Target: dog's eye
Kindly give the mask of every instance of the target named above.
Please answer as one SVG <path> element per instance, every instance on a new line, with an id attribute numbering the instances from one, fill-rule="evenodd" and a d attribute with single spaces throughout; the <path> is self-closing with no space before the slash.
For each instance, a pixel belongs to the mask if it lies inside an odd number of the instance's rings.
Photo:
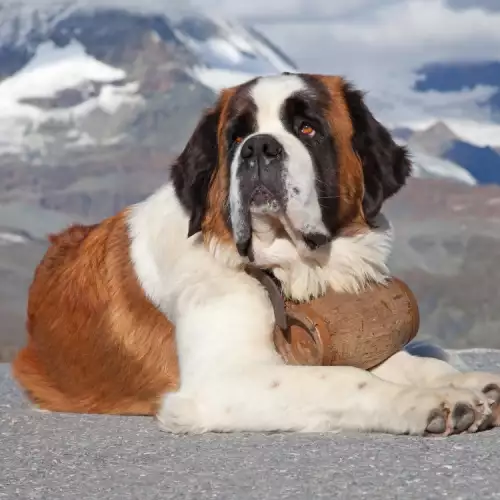
<path id="1" fill-rule="evenodd" d="M 233 142 L 234 142 L 238 144 L 242 142 L 243 140 L 243 138 L 241 136 L 237 136 L 233 138 Z"/>
<path id="2" fill-rule="evenodd" d="M 300 133 L 306 136 L 311 138 L 315 136 L 316 132 L 314 128 L 309 123 L 305 122 L 301 124 L 300 129 Z"/>

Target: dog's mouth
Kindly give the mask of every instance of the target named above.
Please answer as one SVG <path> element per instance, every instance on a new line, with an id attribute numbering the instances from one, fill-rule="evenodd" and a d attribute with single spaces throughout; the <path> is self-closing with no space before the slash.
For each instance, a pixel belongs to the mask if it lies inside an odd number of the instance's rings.
<path id="1" fill-rule="evenodd" d="M 302 232 L 296 229 L 286 212 L 283 197 L 273 189 L 261 182 L 257 182 L 254 186 L 247 190 L 246 203 L 242 204 L 244 208 L 242 223 L 239 227 L 239 233 L 237 243 L 237 248 L 240 255 L 248 257 L 252 262 L 252 238 L 257 237 L 259 241 L 268 244 L 277 239 L 287 240 L 298 248 L 305 255 L 324 246 L 331 240 L 331 236 L 313 231 Z"/>
<path id="2" fill-rule="evenodd" d="M 271 242 L 279 235 L 286 234 L 282 222 L 284 204 L 280 201 L 281 197 L 274 192 L 274 190 L 268 187 L 261 182 L 257 182 L 252 188 L 247 190 L 247 194 L 245 202 L 243 205 L 244 209 L 242 223 L 239 227 L 237 245 L 238 252 L 243 256 L 247 256 L 252 261 L 252 240 L 255 236 L 260 240 Z"/>
<path id="3" fill-rule="evenodd" d="M 272 192 L 272 190 L 260 183 L 253 189 L 253 190 L 250 196 L 249 203 L 250 212 L 261 213 L 276 214 L 281 210 L 282 206 L 276 194 Z"/>

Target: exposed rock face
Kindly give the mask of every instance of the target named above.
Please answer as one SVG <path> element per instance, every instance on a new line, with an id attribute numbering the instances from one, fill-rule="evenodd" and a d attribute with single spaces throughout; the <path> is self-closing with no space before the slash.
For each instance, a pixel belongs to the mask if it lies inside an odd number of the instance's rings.
<path id="1" fill-rule="evenodd" d="M 157 5 L 140 11 L 115 2 L 113 8 L 106 7 L 105 2 L 91 2 L 84 8 L 76 1 L 33 3 L 7 2 L 0 10 L 0 102 L 5 110 L 0 119 L 0 212 L 15 203 L 46 210 L 48 218 L 53 211 L 78 219 L 101 218 L 144 196 L 168 175 L 168 167 L 173 156 L 180 151 L 196 124 L 202 109 L 212 104 L 222 75 L 228 82 L 250 78 L 254 75 L 295 69 L 292 62 L 255 30 L 234 24 L 223 23 L 191 13 L 170 2 L 168 8 Z M 52 223 L 43 226 L 58 229 L 60 217 Z"/>
<path id="2" fill-rule="evenodd" d="M 471 187 L 452 182 L 415 179 L 387 204 L 387 214 L 395 226 L 395 248 L 390 262 L 395 274 L 406 281 L 414 291 L 419 301 L 422 321 L 421 332 L 422 337 L 438 339 L 443 345 L 455 348 L 470 347 L 500 347 L 500 307 L 500 288 L 498 284 L 500 273 L 497 263 L 500 256 L 500 186 Z"/>

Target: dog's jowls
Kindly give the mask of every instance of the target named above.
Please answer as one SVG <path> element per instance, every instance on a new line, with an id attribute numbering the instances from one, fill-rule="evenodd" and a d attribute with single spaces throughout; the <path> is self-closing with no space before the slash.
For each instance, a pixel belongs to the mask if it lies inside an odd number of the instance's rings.
<path id="1" fill-rule="evenodd" d="M 165 183 L 147 199 L 92 227 L 75 226 L 53 236 L 47 253 L 37 269 L 29 295 L 27 326 L 30 340 L 12 365 L 17 379 L 37 406 L 53 411 L 156 415 L 163 429 L 174 432 L 232 431 L 245 430 L 319 431 L 337 429 L 419 434 L 473 431 L 497 425 L 500 376 L 486 373 L 459 373 L 443 360 L 415 357 L 402 351 L 371 372 L 349 367 L 309 367 L 284 365 L 272 342 L 273 310 L 265 289 L 244 270 L 249 264 L 271 270 L 289 299 L 304 300 L 321 295 L 327 288 L 355 293 L 371 282 L 382 282 L 388 277 L 387 260 L 392 244 L 391 227 L 380 212 L 384 201 L 402 187 L 411 170 L 409 157 L 365 106 L 362 94 L 340 77 L 297 74 L 284 74 L 254 80 L 222 92 L 213 108 L 203 115 Z"/>

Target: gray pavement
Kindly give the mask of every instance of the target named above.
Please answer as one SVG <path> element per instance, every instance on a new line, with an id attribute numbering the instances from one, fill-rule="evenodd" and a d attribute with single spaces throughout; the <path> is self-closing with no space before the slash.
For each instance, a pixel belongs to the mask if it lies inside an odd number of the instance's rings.
<path id="1" fill-rule="evenodd" d="M 316 498 L 425 499 L 481 499 L 500 498 L 500 430 L 471 435 L 437 438 L 396 437 L 385 435 L 333 434 L 309 435 L 285 434 L 209 434 L 195 437 L 173 436 L 159 431 L 152 419 L 39 413 L 29 408 L 10 378 L 8 365 L 0 365 L 0 499 L 142 499 L 312 499 Z M 471 367 L 500 372 L 500 352 L 475 350 L 460 353 L 456 361 L 464 361 Z"/>

